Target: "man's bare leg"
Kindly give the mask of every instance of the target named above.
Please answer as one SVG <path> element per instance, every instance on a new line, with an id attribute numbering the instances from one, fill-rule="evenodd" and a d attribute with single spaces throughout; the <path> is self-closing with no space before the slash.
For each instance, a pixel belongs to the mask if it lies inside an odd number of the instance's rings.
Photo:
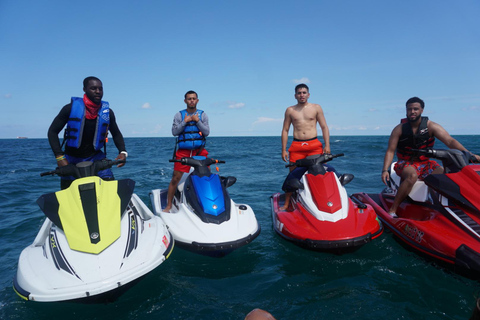
<path id="1" fill-rule="evenodd" d="M 278 209 L 282 211 L 288 210 L 289 205 L 292 193 L 290 192 L 286 192 L 285 195 L 285 201 L 283 206 Z"/>
<path id="2" fill-rule="evenodd" d="M 286 192 L 285 195 L 285 202 L 283 206 L 278 209 L 282 211 L 288 210 L 289 205 L 292 194 L 292 192 Z M 297 167 L 294 166 L 290 167 L 290 172 L 294 170 Z"/>
<path id="3" fill-rule="evenodd" d="M 405 167 L 402 173 L 400 186 L 394 199 L 394 201 L 388 212 L 392 217 L 397 217 L 396 212 L 399 206 L 402 202 L 408 195 L 412 189 L 418 178 L 415 168 L 408 166 L 410 167 Z"/>
<path id="4" fill-rule="evenodd" d="M 171 209 L 174 196 L 178 185 L 180 180 L 183 175 L 183 172 L 174 170 L 171 181 L 168 188 L 167 197 L 167 204 L 163 211 L 164 212 L 169 212 Z"/>

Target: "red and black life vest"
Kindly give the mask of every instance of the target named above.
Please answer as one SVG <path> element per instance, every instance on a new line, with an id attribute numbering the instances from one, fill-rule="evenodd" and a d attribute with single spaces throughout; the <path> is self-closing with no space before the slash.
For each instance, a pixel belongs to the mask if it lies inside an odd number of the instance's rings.
<path id="1" fill-rule="evenodd" d="M 427 157 L 418 155 L 418 153 L 413 152 L 412 149 L 423 149 L 432 148 L 435 142 L 435 138 L 429 134 L 427 125 L 428 117 L 421 117 L 421 122 L 417 131 L 414 135 L 410 122 L 406 118 L 401 120 L 402 126 L 402 133 L 399 139 L 397 146 L 397 158 L 400 160 L 405 160 L 409 161 L 413 159 L 417 159 L 421 161 L 429 160 Z"/>

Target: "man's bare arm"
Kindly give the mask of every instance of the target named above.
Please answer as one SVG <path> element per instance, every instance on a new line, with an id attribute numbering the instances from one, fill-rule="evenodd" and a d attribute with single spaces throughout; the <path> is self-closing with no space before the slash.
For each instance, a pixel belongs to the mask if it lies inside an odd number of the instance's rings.
<path id="1" fill-rule="evenodd" d="M 452 137 L 450 135 L 442 126 L 432 121 L 428 122 L 429 131 L 431 132 L 433 136 L 437 138 L 447 146 L 448 148 L 453 149 L 457 149 L 462 151 L 466 151 L 466 149 L 462 144 Z"/>
<path id="2" fill-rule="evenodd" d="M 432 121 L 429 121 L 428 124 L 429 129 L 432 134 L 446 145 L 448 148 L 453 149 L 470 152 L 480 163 L 480 156 L 472 153 L 465 148 L 462 144 L 452 137 L 450 135 L 442 126 Z"/>
<path id="3" fill-rule="evenodd" d="M 290 109 L 289 107 L 285 112 L 284 120 L 283 125 L 281 136 L 282 148 L 282 159 L 286 162 L 288 162 L 288 154 L 287 150 L 288 136 L 288 132 L 291 124 Z"/>
<path id="4" fill-rule="evenodd" d="M 330 154 L 331 153 L 330 144 L 330 139 L 329 130 L 322 108 L 318 104 L 317 120 L 319 124 L 322 131 L 322 134 L 325 145 L 324 148 L 324 153 Z"/>
<path id="5" fill-rule="evenodd" d="M 388 146 L 385 154 L 381 177 L 382 177 L 382 180 L 386 185 L 389 178 L 388 170 L 393 160 L 395 151 L 397 147 L 399 139 L 401 135 L 401 125 L 397 125 L 392 131 L 391 135 L 389 139 Z"/>

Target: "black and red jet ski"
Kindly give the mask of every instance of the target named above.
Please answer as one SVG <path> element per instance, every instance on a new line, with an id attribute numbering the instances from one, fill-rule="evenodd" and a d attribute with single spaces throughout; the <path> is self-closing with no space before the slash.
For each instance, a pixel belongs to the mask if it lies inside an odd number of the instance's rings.
<path id="1" fill-rule="evenodd" d="M 308 249 L 320 251 L 334 251 L 338 253 L 354 250 L 382 234 L 383 228 L 372 207 L 349 198 L 344 186 L 354 178 L 352 174 L 337 175 L 334 168 L 325 164 L 327 162 L 344 154 L 333 155 L 323 154 L 308 157 L 295 162 L 296 168 L 289 173 L 282 188 L 284 192 L 293 192 L 289 207 L 285 210 L 279 209 L 285 204 L 285 193 L 277 193 L 271 196 L 273 225 L 274 229 L 279 235 L 295 244 Z"/>
<path id="2" fill-rule="evenodd" d="M 457 269 L 461 269 L 475 275 L 480 275 L 480 165 L 468 164 L 474 160 L 470 153 L 457 150 L 431 150 L 415 150 L 430 158 L 441 160 L 446 173 L 427 176 L 423 181 L 417 181 L 406 200 L 400 205 L 397 211 L 398 218 L 392 218 L 388 212 L 400 183 L 400 178 L 393 169 L 394 164 L 389 168 L 390 178 L 389 185 L 379 194 L 358 193 L 351 196 L 373 207 L 377 214 L 387 227 L 399 238 L 408 245 L 421 252 L 452 265 Z"/>

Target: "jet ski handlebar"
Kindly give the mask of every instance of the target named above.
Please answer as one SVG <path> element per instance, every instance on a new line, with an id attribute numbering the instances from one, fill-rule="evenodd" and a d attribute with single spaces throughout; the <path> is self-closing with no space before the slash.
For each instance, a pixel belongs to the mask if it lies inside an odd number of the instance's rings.
<path id="1" fill-rule="evenodd" d="M 111 168 L 113 166 L 126 162 L 126 160 L 116 160 L 102 159 L 94 162 L 88 161 L 81 162 L 75 165 L 74 164 L 70 164 L 61 167 L 57 167 L 55 170 L 42 173 L 40 173 L 40 176 L 54 175 L 65 176 L 74 176 L 75 178 L 79 178 L 89 176 L 94 176 L 100 171 Z"/>
<path id="2" fill-rule="evenodd" d="M 294 166 L 299 167 L 309 167 L 318 164 L 325 163 L 332 160 L 333 159 L 339 157 L 344 156 L 344 153 L 340 153 L 338 154 L 320 154 L 309 156 L 303 159 L 298 160 L 294 163 L 287 164 L 285 167 L 290 167 Z"/>
<path id="3" fill-rule="evenodd" d="M 170 159 L 169 162 L 180 162 L 185 165 L 191 166 L 195 168 L 205 166 L 209 166 L 213 164 L 224 163 L 226 162 L 224 161 L 211 158 L 198 159 L 191 157 L 183 157 L 185 158 L 177 159 Z"/>
<path id="4" fill-rule="evenodd" d="M 444 160 L 455 156 L 462 157 L 462 156 L 466 158 L 466 160 L 473 163 L 477 162 L 477 161 L 475 157 L 471 152 L 467 151 L 462 151 L 455 149 L 412 149 L 412 151 L 424 156 L 431 158 L 435 158 L 440 160 Z"/>
<path id="5" fill-rule="evenodd" d="M 477 161 L 473 154 L 467 151 L 462 151 L 455 149 L 411 149 L 419 155 L 425 156 L 429 158 L 434 158 L 442 161 L 446 173 L 452 173 L 457 172 L 470 163 L 476 163 Z"/>

